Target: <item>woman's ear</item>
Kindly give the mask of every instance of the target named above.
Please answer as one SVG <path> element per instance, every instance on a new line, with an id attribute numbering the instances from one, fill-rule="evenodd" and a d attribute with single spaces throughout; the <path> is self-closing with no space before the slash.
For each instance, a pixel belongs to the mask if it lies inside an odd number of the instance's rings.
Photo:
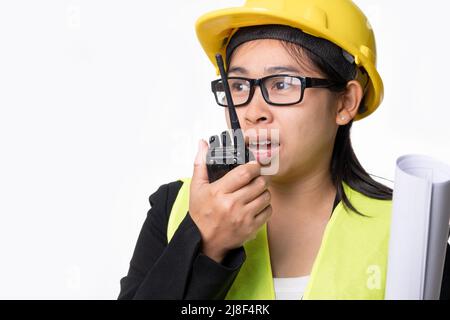
<path id="1" fill-rule="evenodd" d="M 363 90 L 361 85 L 357 80 L 348 81 L 345 91 L 339 95 L 339 100 L 337 110 L 336 119 L 336 123 L 341 126 L 346 125 L 355 117 L 358 111 L 361 102 L 363 97 Z"/>

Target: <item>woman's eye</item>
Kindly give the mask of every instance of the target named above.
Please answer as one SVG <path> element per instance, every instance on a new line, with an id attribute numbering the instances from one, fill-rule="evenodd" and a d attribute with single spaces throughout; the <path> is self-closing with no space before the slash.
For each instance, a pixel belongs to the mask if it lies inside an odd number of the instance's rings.
<path id="1" fill-rule="evenodd" d="M 284 81 L 279 81 L 281 82 L 275 82 L 273 86 L 274 89 L 279 90 L 285 90 L 290 88 L 290 84 Z"/>
<path id="2" fill-rule="evenodd" d="M 232 83 L 231 88 L 231 90 L 235 92 L 239 92 L 248 90 L 247 85 L 243 83 L 235 82 L 236 83 Z"/>
<path id="3" fill-rule="evenodd" d="M 242 90 L 242 84 L 236 83 L 235 82 L 232 86 L 232 88 L 234 91 L 238 91 Z"/>

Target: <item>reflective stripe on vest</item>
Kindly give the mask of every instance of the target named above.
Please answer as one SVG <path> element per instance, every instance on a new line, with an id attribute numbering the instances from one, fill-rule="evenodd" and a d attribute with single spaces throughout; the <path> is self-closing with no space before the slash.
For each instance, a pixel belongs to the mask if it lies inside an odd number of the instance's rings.
<path id="1" fill-rule="evenodd" d="M 367 197 L 343 183 L 345 193 L 354 207 L 364 214 L 364 216 L 345 210 L 342 201 L 337 205 L 325 229 L 319 251 L 313 265 L 309 281 L 302 299 L 384 299 L 392 200 L 379 200 Z M 226 296 L 226 300 L 271 300 L 275 298 L 267 233 L 267 224 L 263 224 L 255 239 L 248 241 L 244 244 L 246 259 Z M 171 211 L 168 223 L 167 236 L 169 241 L 188 212 L 189 204 L 189 196 L 190 178 L 182 179 L 183 184 L 179 191 Z"/>

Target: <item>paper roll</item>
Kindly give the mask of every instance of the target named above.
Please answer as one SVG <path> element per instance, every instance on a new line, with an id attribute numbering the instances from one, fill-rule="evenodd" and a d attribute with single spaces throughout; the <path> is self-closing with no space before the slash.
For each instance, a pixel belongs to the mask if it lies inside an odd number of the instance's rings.
<path id="1" fill-rule="evenodd" d="M 427 156 L 415 155 L 401 156 L 397 161 L 394 185 L 392 217 L 390 236 L 385 299 L 392 300 L 402 299 L 413 300 L 422 300 L 439 299 L 447 244 L 449 233 L 450 211 L 450 167 Z"/>

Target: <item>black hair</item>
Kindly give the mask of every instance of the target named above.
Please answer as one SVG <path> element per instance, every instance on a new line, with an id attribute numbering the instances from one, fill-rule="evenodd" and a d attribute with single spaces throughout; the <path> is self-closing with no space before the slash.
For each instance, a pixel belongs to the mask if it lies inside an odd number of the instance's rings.
<path id="1" fill-rule="evenodd" d="M 348 208 L 363 216 L 366 216 L 354 207 L 345 194 L 342 182 L 346 183 L 353 189 L 371 198 L 382 200 L 392 200 L 393 190 L 390 188 L 374 180 L 365 170 L 360 163 L 356 156 L 351 143 L 350 134 L 354 119 L 346 125 L 339 127 L 336 137 L 330 167 L 330 171 L 333 183 L 337 191 L 337 196 L 343 201 L 344 207 Z M 328 79 L 340 83 L 347 83 L 347 81 L 332 68 L 329 65 L 326 60 L 305 48 L 298 45 L 292 42 L 285 41 L 281 41 L 288 53 L 298 60 L 305 55 L 324 75 Z M 365 108 L 364 97 L 359 107 L 361 109 Z M 339 91 L 345 91 L 345 86 L 337 90 Z"/>

